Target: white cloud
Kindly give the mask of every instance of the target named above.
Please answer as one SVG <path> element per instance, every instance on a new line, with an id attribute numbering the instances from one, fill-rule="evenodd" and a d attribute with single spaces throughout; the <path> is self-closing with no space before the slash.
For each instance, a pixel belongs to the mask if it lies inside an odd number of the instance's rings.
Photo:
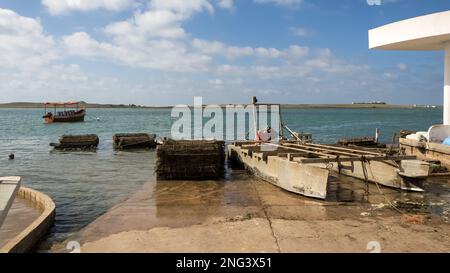
<path id="1" fill-rule="evenodd" d="M 288 58 L 296 59 L 306 57 L 309 53 L 310 51 L 308 47 L 303 47 L 296 45 L 292 45 L 286 50 L 286 54 L 290 57 Z"/>
<path id="2" fill-rule="evenodd" d="M 85 32 L 80 32 L 64 37 L 63 42 L 64 46 L 70 54 L 87 57 L 100 57 L 118 62 L 128 66 L 168 71 L 203 71 L 212 59 L 207 55 L 190 51 L 189 45 L 186 41 L 188 38 L 182 26 L 183 22 L 188 19 L 196 12 L 214 11 L 208 1 L 200 0 L 174 0 L 170 1 L 152 0 L 149 10 L 142 12 L 138 11 L 128 20 L 112 23 L 104 28 L 104 33 L 109 37 L 111 41 L 97 41 Z"/>
<path id="3" fill-rule="evenodd" d="M 124 64 L 131 67 L 136 67 L 153 69 L 167 71 L 202 71 L 206 69 L 206 65 L 212 60 L 207 56 L 188 52 L 183 45 L 173 41 L 165 40 L 149 40 L 141 44 L 114 44 L 103 42 L 99 42 L 91 37 L 90 35 L 84 32 L 79 32 L 63 38 L 63 43 L 69 54 L 78 56 L 91 57 L 99 57 Z"/>
<path id="4" fill-rule="evenodd" d="M 284 53 L 279 50 L 275 48 L 265 48 L 259 47 L 254 49 L 255 55 L 256 56 L 264 58 L 278 58 L 284 55 Z"/>
<path id="5" fill-rule="evenodd" d="M 294 57 L 296 58 L 303 57 L 308 54 L 309 51 L 307 47 L 302 47 L 295 45 L 291 46 L 287 49 L 282 51 L 278 49 L 274 48 L 252 47 L 249 46 L 243 47 L 232 46 L 226 45 L 218 41 L 212 41 L 197 39 L 193 39 L 192 44 L 194 48 L 205 54 L 215 55 L 219 55 L 224 56 L 229 59 L 234 59 L 242 57 L 274 58 L 287 57 Z"/>
<path id="6" fill-rule="evenodd" d="M 150 4 L 151 8 L 155 10 L 168 10 L 183 15 L 190 16 L 194 13 L 197 13 L 206 10 L 211 13 L 214 13 L 214 8 L 208 0 L 152 0 Z"/>
<path id="7" fill-rule="evenodd" d="M 399 63 L 398 65 L 397 63 L 397 68 L 402 71 L 404 71 L 408 69 L 408 66 L 407 65 L 403 63 Z"/>
<path id="8" fill-rule="evenodd" d="M 100 43 L 90 37 L 90 35 L 84 32 L 78 32 L 68 36 L 63 37 L 63 43 L 66 47 L 68 54 L 83 56 L 87 57 L 91 57 L 103 54 L 110 55 L 114 49 L 110 44 L 104 43 Z"/>
<path id="9" fill-rule="evenodd" d="M 83 99 L 86 94 L 93 93 L 92 88 L 101 78 L 91 78 L 87 76 L 79 65 L 62 63 L 65 56 L 56 39 L 46 34 L 39 20 L 22 16 L 13 11 L 0 8 L 0 101 L 4 102 L 21 100 L 26 101 L 59 100 Z M 109 91 L 113 88 L 112 83 L 104 89 Z"/>
<path id="10" fill-rule="evenodd" d="M 293 27 L 291 28 L 290 29 L 291 33 L 295 36 L 302 37 L 308 36 L 310 32 L 307 28 L 301 27 Z"/>
<path id="11" fill-rule="evenodd" d="M 279 6 L 292 7 L 297 7 L 303 3 L 303 0 L 254 0 L 255 3 L 262 4 L 274 4 Z"/>
<path id="12" fill-rule="evenodd" d="M 181 22 L 185 19 L 184 15 L 168 10 L 151 10 L 143 13 L 137 11 L 133 17 L 128 20 L 110 24 L 105 29 L 105 33 L 106 33 L 112 36 L 117 40 L 124 38 L 129 42 L 138 42 L 152 37 L 175 38 L 182 38 L 185 34 L 184 30 L 181 26 Z"/>
<path id="13" fill-rule="evenodd" d="M 79 65 L 74 65 L 52 64 L 32 72 L 26 71 L 20 71 L 13 73 L 2 73 L 0 70 L 0 101 L 4 102 L 17 101 L 33 101 L 37 102 L 48 101 L 83 100 L 90 102 L 105 101 L 112 99 L 111 93 L 120 98 L 121 102 L 127 99 L 125 96 L 120 97 L 121 90 L 132 90 L 132 86 L 124 83 L 115 78 L 98 76 L 94 76 L 91 72 L 88 76 Z"/>
<path id="14" fill-rule="evenodd" d="M 0 63 L 3 68 L 7 67 L 11 68 L 32 69 L 49 63 L 58 57 L 57 51 L 54 47 L 55 43 L 54 39 L 50 36 L 45 34 L 39 20 L 21 16 L 13 11 L 5 9 L 0 9 Z"/>
<path id="15" fill-rule="evenodd" d="M 123 10 L 132 6 L 135 1 L 133 0 L 42 0 L 42 3 L 48 10 L 52 15 L 56 15 L 65 14 L 71 11 L 90 11 L 100 9 L 115 11 Z"/>
<path id="16" fill-rule="evenodd" d="M 224 83 L 222 79 L 216 78 L 217 79 L 212 79 L 208 81 L 209 85 L 210 85 L 215 88 L 222 88 L 224 87 Z"/>
<path id="17" fill-rule="evenodd" d="M 383 77 L 387 79 L 397 79 L 398 77 L 397 75 L 387 72 L 383 74 Z"/>
<path id="18" fill-rule="evenodd" d="M 221 55 L 225 56 L 230 59 L 254 55 L 255 51 L 252 47 L 242 47 L 228 46 L 220 42 L 216 41 L 210 41 L 206 40 L 194 39 L 192 42 L 193 47 L 203 53 L 213 55 Z"/>
<path id="19" fill-rule="evenodd" d="M 216 4 L 220 7 L 224 9 L 233 9 L 234 5 L 234 1 L 232 0 L 217 0 L 218 3 Z"/>
<path id="20" fill-rule="evenodd" d="M 366 65 L 356 65 L 337 58 L 333 55 L 329 49 L 316 49 L 311 53 L 309 49 L 296 46 L 292 46 L 287 50 L 283 51 L 283 62 L 276 64 L 271 63 L 264 65 L 257 64 L 241 65 L 218 65 L 216 70 L 217 74 L 222 76 L 227 75 L 241 76 L 245 75 L 249 78 L 255 77 L 266 80 L 273 79 L 291 79 L 295 80 L 310 79 L 315 79 L 314 82 L 319 82 L 317 79 L 325 78 L 329 76 L 332 77 L 340 76 L 347 77 L 354 77 L 355 74 L 361 75 L 361 73 L 370 73 L 370 67 Z"/>
<path id="21" fill-rule="evenodd" d="M 344 98 L 339 92 L 371 91 L 378 88 L 380 81 L 395 84 L 395 80 L 386 81 L 394 75 L 373 72 L 369 66 L 357 64 L 335 56 L 329 48 L 320 49 L 294 45 L 283 48 L 232 45 L 219 41 L 198 38 L 186 31 L 183 24 L 197 13 L 215 11 L 204 1 L 152 1 L 145 10 L 136 11 L 129 19 L 96 28 L 104 31 L 94 36 L 88 29 L 62 37 L 52 37 L 45 32 L 39 20 L 21 16 L 10 10 L 0 10 L 0 89 L 2 93 L 0 100 L 34 100 L 41 101 L 43 96 L 50 100 L 77 99 L 95 102 L 140 103 L 168 103 L 168 97 L 182 103 L 189 103 L 194 95 L 210 96 L 217 102 L 239 101 L 243 93 L 258 94 L 271 100 L 275 94 L 281 101 L 288 94 L 290 100 L 300 99 L 309 94 L 324 94 L 325 99 L 333 92 Z M 95 68 L 98 59 L 119 66 L 121 72 L 117 74 L 93 69 L 87 74 L 80 65 L 67 64 L 73 55 L 83 57 Z M 145 73 L 145 77 L 127 77 L 128 73 L 135 75 Z M 130 71 L 127 67 L 137 68 Z"/>

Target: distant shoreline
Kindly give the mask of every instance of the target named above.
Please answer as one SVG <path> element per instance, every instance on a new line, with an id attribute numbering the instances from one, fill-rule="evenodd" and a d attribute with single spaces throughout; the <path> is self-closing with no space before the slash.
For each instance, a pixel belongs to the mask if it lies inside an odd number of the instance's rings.
<path id="1" fill-rule="evenodd" d="M 282 109 L 404 109 L 423 108 L 427 108 L 427 105 L 405 105 L 383 104 L 281 104 Z M 174 106 L 145 106 L 141 105 L 109 104 L 99 104 L 81 103 L 82 106 L 87 108 L 94 109 L 170 109 Z M 12 103 L 0 103 L 0 109 L 11 108 L 22 108 L 26 109 L 33 108 L 44 108 L 44 103 L 22 102 L 14 102 Z M 228 104 L 223 104 L 220 106 L 225 106 Z M 437 108 L 442 108 L 442 106 L 437 106 Z"/>
<path id="2" fill-rule="evenodd" d="M 84 107 L 92 109 L 98 108 L 101 109 L 157 109 L 168 109 L 173 106 L 146 106 L 136 105 L 114 104 L 97 104 L 85 103 L 81 102 L 79 107 Z M 0 103 L 0 108 L 10 108 L 37 109 L 44 108 L 44 103 L 24 102 L 14 102 L 10 103 Z M 47 107 L 50 109 L 53 107 L 49 106 Z M 58 108 L 62 108 L 60 105 Z M 73 106 L 69 107 L 73 109 Z"/>

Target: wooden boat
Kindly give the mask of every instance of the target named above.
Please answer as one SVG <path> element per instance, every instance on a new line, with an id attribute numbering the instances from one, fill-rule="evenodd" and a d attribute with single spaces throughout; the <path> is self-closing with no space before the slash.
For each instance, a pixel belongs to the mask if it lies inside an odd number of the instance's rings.
<path id="1" fill-rule="evenodd" d="M 79 102 L 64 102 L 62 103 L 45 103 L 45 114 L 43 117 L 45 123 L 64 122 L 83 122 L 85 118 L 86 113 L 86 109 L 79 109 Z M 55 112 L 47 112 L 47 107 L 53 107 Z M 77 110 L 67 110 L 67 107 L 75 107 Z M 64 107 L 64 111 L 57 111 L 58 107 Z"/>
<path id="2" fill-rule="evenodd" d="M 281 114 L 279 114 L 280 126 L 280 137 L 277 141 L 273 139 L 269 142 L 257 138 L 253 141 L 237 141 L 227 146 L 230 163 L 236 163 L 244 167 L 255 175 L 285 190 L 310 197 L 322 199 L 327 199 L 328 183 L 337 175 L 344 175 L 362 180 L 367 184 L 370 182 L 384 186 L 408 191 L 423 192 L 422 188 L 414 184 L 417 180 L 425 178 L 430 174 L 430 167 L 428 163 L 416 160 L 416 156 L 389 153 L 356 146 L 352 147 L 320 144 L 316 144 L 311 141 L 304 141 L 294 132 L 282 122 Z M 283 127 L 297 140 L 289 141 L 283 134 Z M 253 129 L 259 133 L 257 125 L 255 112 L 253 116 Z M 369 139 L 363 139 L 359 141 L 347 141 L 346 144 L 364 143 Z M 254 109 L 261 104 L 257 104 L 254 96 L 253 101 Z M 373 138 L 369 142 L 377 143 Z"/>
<path id="3" fill-rule="evenodd" d="M 228 156 L 230 160 L 244 166 L 257 176 L 277 186 L 289 191 L 306 196 L 322 199 L 327 198 L 328 183 L 334 172 L 388 187 L 411 191 L 421 192 L 423 189 L 413 184 L 413 180 L 422 179 L 428 175 L 429 169 L 424 166 L 419 169 L 415 168 L 416 156 L 392 155 L 360 149 L 353 149 L 328 145 L 308 143 L 303 143 L 296 141 L 284 141 L 277 144 L 256 142 L 236 142 L 228 147 Z"/>

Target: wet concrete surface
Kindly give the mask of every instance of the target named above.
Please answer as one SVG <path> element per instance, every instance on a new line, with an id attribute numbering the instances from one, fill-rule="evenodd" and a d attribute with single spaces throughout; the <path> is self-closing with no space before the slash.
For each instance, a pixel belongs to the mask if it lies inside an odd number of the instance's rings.
<path id="1" fill-rule="evenodd" d="M 369 252 L 366 245 L 372 241 L 379 242 L 385 252 L 450 252 L 450 241 L 448 215 L 450 204 L 450 185 L 447 179 L 432 180 L 425 183 L 427 193 L 407 193 L 383 187 L 379 189 L 373 184 L 369 184 L 370 195 L 366 195 L 366 185 L 362 181 L 345 177 L 337 177 L 329 184 L 329 197 L 325 201 L 306 198 L 286 191 L 249 175 L 244 170 L 230 170 L 226 179 L 219 181 L 167 181 L 149 182 L 126 201 L 116 206 L 72 237 L 67 241 L 79 241 L 84 252 Z M 51 251 L 66 251 L 64 243 L 52 247 Z M 394 209 L 390 204 L 399 208 Z"/>
<path id="2" fill-rule="evenodd" d="M 41 212 L 36 208 L 34 207 L 32 203 L 28 201 L 21 198 L 15 198 L 15 199 L 11 208 L 4 223 L 0 228 L 0 248 L 6 244 L 25 229 L 35 220 L 39 217 Z"/>

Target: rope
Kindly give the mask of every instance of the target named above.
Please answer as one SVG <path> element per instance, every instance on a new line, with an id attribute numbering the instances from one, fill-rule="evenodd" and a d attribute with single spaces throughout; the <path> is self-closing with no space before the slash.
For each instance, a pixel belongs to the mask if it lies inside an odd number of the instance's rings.
<path id="1" fill-rule="evenodd" d="M 406 214 L 403 212 L 390 201 L 386 196 L 379 186 L 380 185 L 376 182 L 375 181 L 376 187 L 377 185 L 378 190 L 388 204 L 390 206 L 395 210 L 401 214 L 404 215 Z"/>
<path id="2" fill-rule="evenodd" d="M 333 163 L 329 162 L 326 166 L 326 170 L 327 169 L 331 171 L 333 168 L 334 167 Z"/>
<path id="3" fill-rule="evenodd" d="M 339 154 L 336 158 L 337 165 L 338 169 L 338 173 L 341 174 L 342 166 L 341 161 L 340 163 L 340 158 Z"/>
<path id="4" fill-rule="evenodd" d="M 369 190 L 369 181 L 367 169 L 366 162 L 367 160 L 365 156 L 361 156 L 361 160 L 362 168 L 364 176 L 365 183 L 366 185 L 365 192 L 365 196 L 368 197 L 370 193 Z"/>
<path id="5" fill-rule="evenodd" d="M 367 157 L 366 159 L 363 155 L 361 158 L 362 167 L 365 179 L 366 184 L 365 195 L 368 196 L 369 194 L 369 182 L 367 168 L 366 162 L 368 162 Z M 379 192 L 383 197 L 388 205 L 401 214 L 403 215 L 406 214 L 397 207 L 389 200 L 385 194 L 381 189 L 378 182 L 375 179 L 374 181 Z"/>

